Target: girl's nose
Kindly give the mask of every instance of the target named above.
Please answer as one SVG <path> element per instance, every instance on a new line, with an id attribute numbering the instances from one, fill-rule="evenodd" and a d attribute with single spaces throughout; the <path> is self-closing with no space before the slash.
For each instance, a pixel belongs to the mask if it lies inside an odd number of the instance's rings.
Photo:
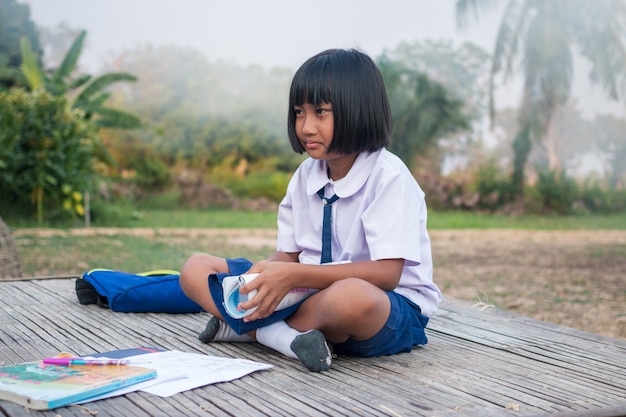
<path id="1" fill-rule="evenodd" d="M 311 117 L 305 115 L 304 118 L 302 128 L 302 132 L 305 134 L 311 134 L 315 132 L 315 118 Z"/>

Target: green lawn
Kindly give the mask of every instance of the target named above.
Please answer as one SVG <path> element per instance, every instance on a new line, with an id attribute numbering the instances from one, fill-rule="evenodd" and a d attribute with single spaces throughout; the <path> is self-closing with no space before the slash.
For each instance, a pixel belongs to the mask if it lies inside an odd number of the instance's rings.
<path id="1" fill-rule="evenodd" d="M 93 227 L 139 227 L 203 228 L 276 228 L 276 213 L 272 211 L 263 211 L 259 212 L 232 210 L 142 210 L 115 208 L 115 215 L 94 219 L 92 223 Z M 503 215 L 457 211 L 436 212 L 430 211 L 428 225 L 430 229 L 502 229 L 575 230 L 587 229 L 596 230 L 626 230 L 626 214 L 602 215 L 540 216 L 532 215 L 515 217 Z M 10 217 L 3 219 L 11 229 L 38 227 L 34 220 L 15 219 Z M 77 221 L 70 226 L 81 227 L 82 223 Z M 66 223 L 61 228 L 69 227 Z"/>

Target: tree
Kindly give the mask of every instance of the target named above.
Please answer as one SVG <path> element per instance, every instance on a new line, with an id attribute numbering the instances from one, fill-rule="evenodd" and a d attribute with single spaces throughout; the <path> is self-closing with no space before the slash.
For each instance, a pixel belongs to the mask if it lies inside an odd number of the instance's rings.
<path id="1" fill-rule="evenodd" d="M 38 26 L 39 35 L 39 41 L 43 52 L 42 57 L 43 63 L 45 68 L 54 68 L 60 66 L 67 52 L 76 38 L 80 35 L 81 30 L 70 27 L 66 22 L 62 22 L 53 27 Z"/>
<path id="2" fill-rule="evenodd" d="M 19 69 L 22 62 L 22 57 L 20 51 L 20 39 L 24 37 L 29 41 L 37 56 L 41 55 L 38 33 L 34 24 L 30 17 L 30 9 L 28 5 L 20 4 L 15 0 L 0 0 L 0 91 L 4 90 L 16 85 L 24 85 L 24 81 Z"/>
<path id="3" fill-rule="evenodd" d="M 112 93 L 105 90 L 111 85 L 121 81 L 136 81 L 136 76 L 123 72 L 107 73 L 94 78 L 90 75 L 85 74 L 74 76 L 86 35 L 82 30 L 69 49 L 59 67 L 51 71 L 44 71 L 37 56 L 33 51 L 28 39 L 22 37 L 21 44 L 21 50 L 23 59 L 21 67 L 23 74 L 32 90 L 42 88 L 56 96 L 61 96 L 72 93 L 76 96 L 70 104 L 72 108 L 82 109 L 86 118 L 93 121 L 100 127 L 135 128 L 141 124 L 137 116 L 127 112 L 104 106 Z"/>
<path id="4" fill-rule="evenodd" d="M 485 75 L 489 70 L 490 55 L 476 44 L 466 43 L 457 46 L 449 41 L 427 41 L 401 42 L 394 48 L 384 52 L 385 57 L 399 63 L 408 70 L 424 73 L 431 79 L 443 85 L 450 96 L 463 101 L 464 105 L 463 112 L 472 120 L 479 121 L 487 115 L 488 93 L 488 79 Z"/>
<path id="5" fill-rule="evenodd" d="M 523 202 L 525 169 L 533 144 L 540 141 L 549 145 L 554 139 L 554 118 L 557 110 L 566 104 L 569 98 L 573 79 L 573 57 L 576 52 L 591 62 L 590 80 L 602 86 L 611 98 L 616 99 L 622 95 L 626 73 L 626 45 L 624 40 L 626 16 L 626 5 L 623 0 L 571 0 L 567 2 L 552 0 L 508 0 L 500 25 L 494 48 L 490 77 L 490 114 L 494 115 L 494 93 L 496 77 L 501 75 L 506 82 L 515 72 L 515 66 L 520 62 L 524 80 L 524 85 L 518 120 L 517 133 L 513 142 L 514 155 L 512 181 L 518 204 Z M 494 3 L 490 0 L 457 0 L 457 22 L 462 29 L 470 12 L 478 13 Z"/>
<path id="6" fill-rule="evenodd" d="M 107 64 L 107 68 L 141 74 L 141 80 L 125 87 L 123 91 L 114 91 L 113 99 L 121 96 L 126 102 L 124 107 L 142 116 L 143 120 L 157 124 L 172 113 L 179 112 L 201 118 L 207 116 L 230 120 L 237 124 L 261 127 L 284 138 L 286 134 L 285 114 L 291 71 L 283 68 L 266 68 L 252 65 L 243 67 L 228 61 L 210 61 L 198 50 L 176 46 L 158 46 L 145 45 L 113 55 Z"/>
<path id="7" fill-rule="evenodd" d="M 130 131 L 101 131 L 102 137 L 118 162 L 117 169 L 128 169 L 130 159 L 146 145 L 154 147 L 157 154 L 165 163 L 177 170 L 184 166 L 191 169 L 205 170 L 209 174 L 214 170 L 227 165 L 231 172 L 230 160 L 235 165 L 245 160 L 250 171 L 268 170 L 273 160 L 277 171 L 292 173 L 301 157 L 293 152 L 287 140 L 285 119 L 290 71 L 279 68 L 265 69 L 258 66 L 241 67 L 233 63 L 209 60 L 198 51 L 190 48 L 145 45 L 112 56 L 106 68 L 141 74 L 141 79 L 123 89 L 113 88 L 112 102 L 140 115 L 146 122 L 146 128 Z"/>
<path id="8" fill-rule="evenodd" d="M 594 122 L 594 132 L 596 136 L 596 145 L 598 149 L 604 156 L 606 162 L 609 179 L 609 186 L 612 190 L 621 189 L 626 189 L 626 123 L 623 119 L 608 115 L 598 116 Z"/>
<path id="9" fill-rule="evenodd" d="M 420 153 L 424 156 L 436 146 L 439 140 L 452 133 L 469 127 L 468 119 L 462 112 L 464 102 L 451 96 L 443 85 L 433 81 L 424 73 L 408 68 L 401 62 L 390 60 L 385 54 L 377 60 L 389 94 L 394 123 L 393 139 L 390 148 L 395 153 L 412 169 L 415 165 L 415 159 Z"/>

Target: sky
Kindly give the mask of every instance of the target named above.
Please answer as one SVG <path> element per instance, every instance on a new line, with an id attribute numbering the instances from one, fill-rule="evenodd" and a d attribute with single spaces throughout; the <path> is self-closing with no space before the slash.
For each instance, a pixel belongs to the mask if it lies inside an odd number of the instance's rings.
<path id="1" fill-rule="evenodd" d="M 32 18 L 39 25 L 53 27 L 62 22 L 75 29 L 86 29 L 88 33 L 82 64 L 91 69 L 97 68 L 98 60 L 107 56 L 108 52 L 134 48 L 139 44 L 172 44 L 202 50 L 210 60 L 232 60 L 242 65 L 283 66 L 295 69 L 309 57 L 325 49 L 334 47 L 357 48 L 375 57 L 386 48 L 393 48 L 402 41 L 451 39 L 457 43 L 467 39 L 491 51 L 499 15 L 495 11 L 463 33 L 456 30 L 454 0 L 320 0 L 305 2 L 282 0 L 177 0 L 19 0 L 30 5 Z"/>
<path id="2" fill-rule="evenodd" d="M 32 19 L 38 25 L 52 28 L 63 22 L 73 29 L 87 29 L 86 43 L 79 63 L 82 70 L 95 74 L 101 67 L 101 63 L 113 53 L 133 49 L 140 45 L 174 45 L 192 48 L 202 52 L 210 61 L 227 60 L 242 65 L 258 64 L 268 68 L 277 66 L 295 69 L 312 55 L 329 48 L 357 48 L 375 58 L 386 49 L 394 49 L 401 41 L 450 40 L 456 45 L 468 41 L 477 44 L 488 52 L 492 51 L 505 0 L 496 0 L 494 10 L 484 14 L 463 31 L 457 30 L 455 18 L 455 0 L 322 0 L 299 2 L 288 0 L 24 0 L 17 0 L 30 6 Z M 576 69 L 573 91 L 583 113 L 589 115 L 599 111 L 623 114 L 623 105 L 608 102 L 600 88 L 591 86 L 586 77 L 589 68 Z M 500 108 L 518 106 L 522 82 L 518 79 L 496 90 L 496 105 Z"/>

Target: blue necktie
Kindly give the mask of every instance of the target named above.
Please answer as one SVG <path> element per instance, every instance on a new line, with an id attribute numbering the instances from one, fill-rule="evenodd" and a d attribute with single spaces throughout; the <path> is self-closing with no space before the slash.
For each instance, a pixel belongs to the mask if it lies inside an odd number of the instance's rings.
<path id="1" fill-rule="evenodd" d="M 332 204 L 340 198 L 336 194 L 329 198 L 324 197 L 324 187 L 317 192 L 324 205 L 323 223 L 322 240 L 322 250 L 321 263 L 328 263 L 332 261 L 331 233 Z"/>

